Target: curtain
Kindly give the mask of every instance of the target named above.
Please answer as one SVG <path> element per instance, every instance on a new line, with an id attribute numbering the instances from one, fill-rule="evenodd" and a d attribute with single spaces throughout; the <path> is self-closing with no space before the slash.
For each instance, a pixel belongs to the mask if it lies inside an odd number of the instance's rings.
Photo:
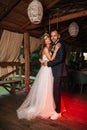
<path id="1" fill-rule="evenodd" d="M 20 51 L 20 49 L 22 42 L 23 38 L 23 34 L 16 33 L 5 30 L 4 29 L 0 42 L 0 62 L 7 61 L 9 62 L 16 61 Z"/>
<path id="2" fill-rule="evenodd" d="M 38 48 L 41 43 L 40 39 L 32 37 L 30 37 L 30 53 L 31 53 Z"/>
<path id="3" fill-rule="evenodd" d="M 17 61 L 17 57 L 19 56 L 20 50 L 22 43 L 23 38 L 23 34 L 19 34 L 19 33 L 12 32 L 5 30 L 4 30 L 1 37 L 0 42 L 0 62 L 13 62 Z M 30 53 L 31 53 L 38 48 L 41 43 L 40 39 L 32 37 L 30 37 Z M 8 66 L 6 70 L 6 68 L 0 68 L 0 76 L 6 73 L 8 73 L 12 71 L 14 69 L 10 66 Z"/>
<path id="4" fill-rule="evenodd" d="M 17 58 L 20 52 L 20 50 L 23 38 L 23 34 L 19 34 L 19 33 L 12 32 L 5 30 L 4 30 L 2 34 L 2 36 L 0 42 L 0 62 L 12 62 L 13 60 L 13 62 L 17 61 Z M 0 68 L 0 76 L 9 73 L 7 72 L 11 72 L 14 68 L 10 66 L 6 67 L 8 68 Z"/>

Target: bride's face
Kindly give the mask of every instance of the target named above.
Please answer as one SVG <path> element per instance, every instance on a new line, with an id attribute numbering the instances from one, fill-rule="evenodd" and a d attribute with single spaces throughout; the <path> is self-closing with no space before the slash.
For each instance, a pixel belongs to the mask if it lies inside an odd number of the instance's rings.
<path id="1" fill-rule="evenodd" d="M 45 35 L 44 40 L 46 45 L 51 43 L 51 41 L 50 37 L 46 36 Z"/>

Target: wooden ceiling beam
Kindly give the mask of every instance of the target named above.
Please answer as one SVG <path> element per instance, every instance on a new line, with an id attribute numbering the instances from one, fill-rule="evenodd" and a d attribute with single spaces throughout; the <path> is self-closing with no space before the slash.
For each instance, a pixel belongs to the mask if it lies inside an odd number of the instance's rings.
<path id="1" fill-rule="evenodd" d="M 68 28 L 65 28 L 61 30 L 60 33 L 62 34 L 68 30 Z"/>
<path id="2" fill-rule="evenodd" d="M 44 14 L 48 10 L 53 7 L 55 4 L 58 3 L 60 0 L 55 0 L 50 3 L 49 5 L 47 6 L 47 8 L 44 10 Z M 30 23 L 28 22 L 21 28 L 25 30 L 28 26 L 31 26 L 34 27 L 37 26 L 36 28 L 38 27 L 38 25 L 33 25 L 32 24 L 30 25 Z M 39 25 L 40 26 L 40 25 Z"/>
<path id="3" fill-rule="evenodd" d="M 15 32 L 23 33 L 24 32 L 19 29 L 20 28 L 10 27 L 3 24 L 0 24 L 0 29 L 4 29 Z"/>
<path id="4" fill-rule="evenodd" d="M 66 21 L 77 18 L 87 16 L 87 10 L 83 10 L 85 11 L 82 11 L 70 14 L 63 16 L 59 17 L 59 19 L 57 18 L 53 18 L 55 19 L 50 20 L 50 24 L 54 24 L 58 22 L 62 22 Z M 48 22 L 44 25 L 49 25 L 49 22 Z"/>
<path id="5" fill-rule="evenodd" d="M 14 10 L 12 9 L 22 0 L 17 0 L 13 1 L 6 7 L 4 12 L 3 12 L 1 16 L 0 14 L 0 21 L 1 21 L 12 11 L 10 10 Z"/>
<path id="6" fill-rule="evenodd" d="M 36 24 L 30 24 L 30 23 L 26 23 L 25 26 L 22 27 L 21 29 L 23 30 L 26 31 L 26 30 L 33 30 L 42 26 L 41 24 L 36 25 Z M 26 27 L 25 27 L 26 26 Z"/>
<path id="7" fill-rule="evenodd" d="M 55 18 L 51 20 L 50 21 L 50 25 L 53 24 L 54 24 L 58 22 L 62 22 L 67 21 L 73 19 L 82 17 L 87 16 L 87 10 L 83 10 L 85 11 L 82 11 L 70 14 L 63 16 L 59 17 L 59 19 Z M 37 28 L 49 25 L 49 20 L 48 22 L 39 24 L 38 25 L 32 24 L 28 27 L 27 25 L 26 29 L 29 30 L 36 29 Z"/>
<path id="8" fill-rule="evenodd" d="M 47 7 L 47 10 L 53 7 L 54 5 L 60 1 L 61 0 L 54 0 L 51 2 L 50 3 Z"/>

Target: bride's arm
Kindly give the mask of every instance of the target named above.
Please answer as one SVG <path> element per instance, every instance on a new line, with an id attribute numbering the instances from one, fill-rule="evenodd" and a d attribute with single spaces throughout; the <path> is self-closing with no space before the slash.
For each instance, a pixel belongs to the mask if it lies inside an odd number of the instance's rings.
<path id="1" fill-rule="evenodd" d="M 55 59 L 56 55 L 56 54 L 58 50 L 61 46 L 59 43 L 58 45 L 56 45 L 53 55 L 51 57 L 49 50 L 46 48 L 45 47 L 43 51 L 49 61 L 51 61 Z M 43 65 L 44 65 L 44 60 L 43 62 L 41 58 L 39 58 L 39 62 Z"/>
<path id="2" fill-rule="evenodd" d="M 49 50 L 46 48 L 44 48 L 44 53 L 49 61 L 51 61 L 55 59 L 56 55 L 57 52 L 60 47 L 60 45 L 56 45 L 53 55 L 51 57 Z"/>

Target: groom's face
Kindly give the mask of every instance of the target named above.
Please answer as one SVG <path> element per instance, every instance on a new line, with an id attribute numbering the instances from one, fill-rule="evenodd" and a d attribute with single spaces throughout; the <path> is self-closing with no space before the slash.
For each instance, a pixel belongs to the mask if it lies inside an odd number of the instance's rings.
<path id="1" fill-rule="evenodd" d="M 55 42 L 58 38 L 58 33 L 55 29 L 55 31 L 52 31 L 51 34 L 51 38 L 52 42 Z"/>

